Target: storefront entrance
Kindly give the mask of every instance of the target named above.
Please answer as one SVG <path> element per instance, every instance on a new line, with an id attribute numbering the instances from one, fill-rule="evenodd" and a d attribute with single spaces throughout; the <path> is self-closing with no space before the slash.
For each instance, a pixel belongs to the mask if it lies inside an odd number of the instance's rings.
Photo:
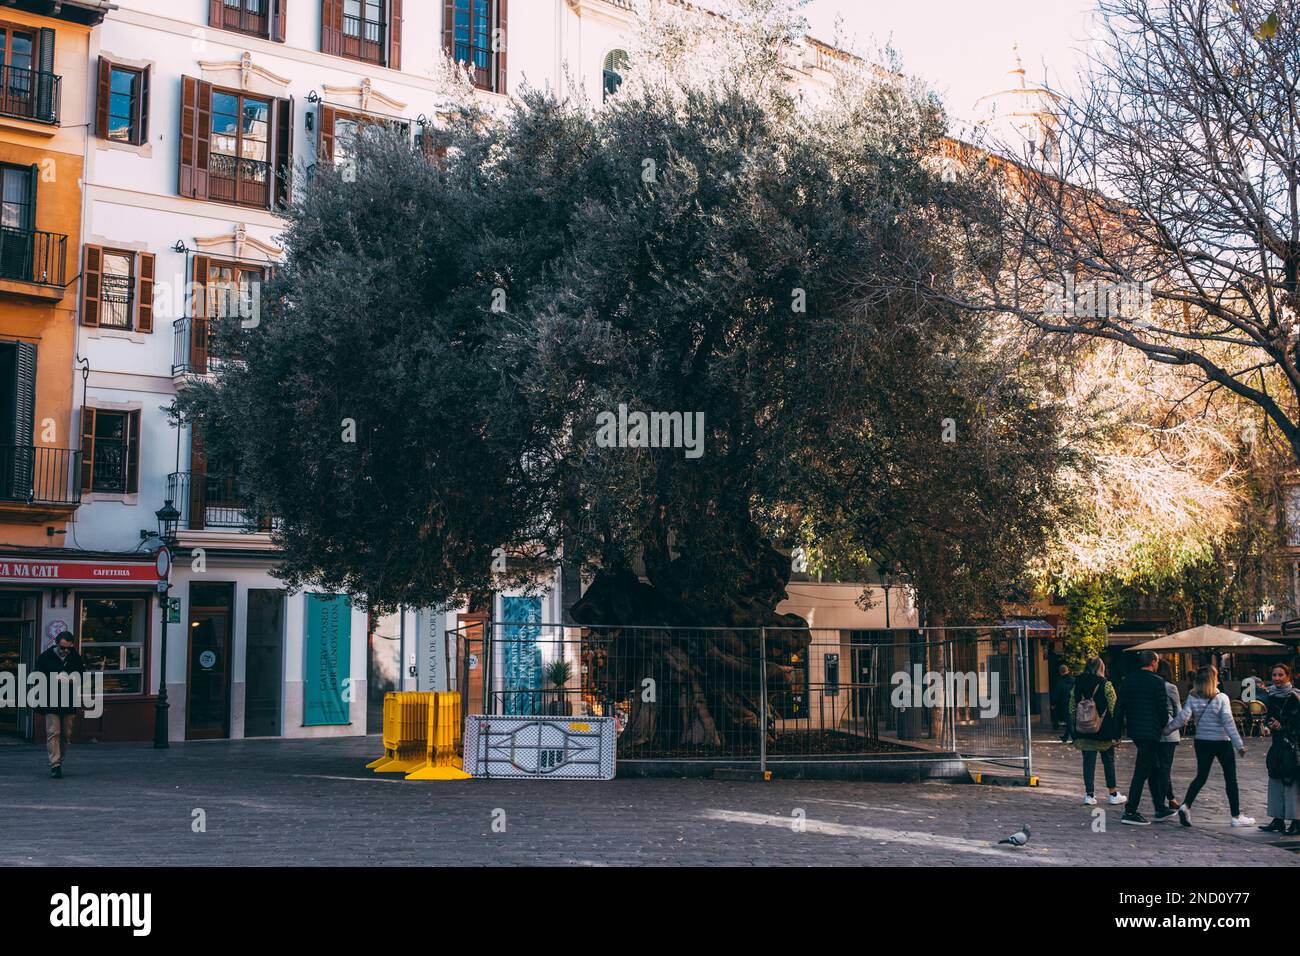
<path id="1" fill-rule="evenodd" d="M 0 672 L 10 672 L 16 682 L 20 663 L 29 670 L 34 666 L 36 654 L 34 643 L 34 624 L 28 612 L 29 602 L 24 596 L 0 596 Z M 27 738 L 32 736 L 32 712 L 25 708 L 0 707 L 0 734 L 17 735 Z"/>
<path id="2" fill-rule="evenodd" d="M 186 739 L 229 738 L 230 726 L 231 659 L 232 644 L 231 629 L 234 589 L 234 583 L 191 583 L 190 591 L 188 675 L 187 688 Z"/>

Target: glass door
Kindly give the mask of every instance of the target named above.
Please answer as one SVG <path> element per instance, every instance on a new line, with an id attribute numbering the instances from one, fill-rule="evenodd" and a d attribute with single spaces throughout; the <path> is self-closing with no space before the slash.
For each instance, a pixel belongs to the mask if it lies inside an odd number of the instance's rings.
<path id="1" fill-rule="evenodd" d="M 229 738 L 232 641 L 231 634 L 231 615 L 233 607 L 234 583 L 192 584 L 190 588 L 189 639 L 186 728 L 186 739 Z"/>

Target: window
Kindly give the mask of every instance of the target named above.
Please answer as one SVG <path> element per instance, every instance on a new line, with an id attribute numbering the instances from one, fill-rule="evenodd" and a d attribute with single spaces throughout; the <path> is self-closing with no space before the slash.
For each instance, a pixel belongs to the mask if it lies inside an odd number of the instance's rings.
<path id="1" fill-rule="evenodd" d="M 409 136 L 410 124 L 399 118 L 349 112 L 323 104 L 320 109 L 320 140 L 318 148 L 318 158 L 320 162 L 343 167 L 355 164 L 359 142 L 368 136 L 373 136 L 384 130 L 395 130 Z"/>
<path id="2" fill-rule="evenodd" d="M 80 597 L 77 634 L 80 638 L 80 652 L 88 671 L 101 671 L 103 675 L 105 694 L 120 695 L 144 693 L 145 648 L 149 616 L 147 599 L 140 597 L 96 597 Z"/>
<path id="3" fill-rule="evenodd" d="M 134 145 L 141 145 L 148 140 L 148 107 L 150 70 L 143 68 L 135 68 L 119 65 L 101 57 L 99 63 L 98 92 L 95 131 L 98 138 Z"/>
<path id="4" fill-rule="evenodd" d="M 266 268 L 252 264 L 214 260 L 207 256 L 195 256 L 193 262 L 194 297 L 190 305 L 190 315 L 174 323 L 176 336 L 173 373 L 208 374 L 210 358 L 234 358 L 228 351 L 220 351 L 222 345 L 230 345 L 228 338 L 219 343 L 214 336 L 213 321 L 228 319 L 237 322 L 259 315 L 262 285 L 269 276 Z"/>
<path id="5" fill-rule="evenodd" d="M 152 333 L 155 259 L 153 255 L 86 245 L 83 272 L 82 325 Z"/>
<path id="6" fill-rule="evenodd" d="M 322 0 L 322 27 L 321 46 L 322 52 L 358 59 L 397 70 L 401 69 L 402 0 Z"/>
<path id="7" fill-rule="evenodd" d="M 26 501 L 34 497 L 32 484 L 37 348 L 29 342 L 0 342 L 0 451 L 0 499 Z M 68 477 L 65 469 L 61 477 Z"/>
<path id="8" fill-rule="evenodd" d="M 219 29 L 240 32 L 273 40 L 277 42 L 284 42 L 286 0 L 210 0 L 209 25 Z"/>
<path id="9" fill-rule="evenodd" d="M 250 96 L 240 92 L 214 88 L 210 83 L 183 76 L 181 147 L 178 191 L 181 196 L 270 209 L 289 200 L 289 176 L 292 169 L 292 106 L 289 100 Z"/>
<path id="10" fill-rule="evenodd" d="M 623 73 L 627 70 L 628 60 L 627 52 L 619 48 L 611 51 L 605 58 L 603 68 L 603 100 L 617 92 L 623 81 Z"/>
<path id="11" fill-rule="evenodd" d="M 465 64 L 475 85 L 480 88 L 500 93 L 505 93 L 507 0 L 444 0 L 444 47 L 448 56 L 458 63 Z"/>
<path id="12" fill-rule="evenodd" d="M 116 411 L 84 407 L 82 416 L 82 489 L 88 491 L 111 494 L 135 494 L 138 490 L 139 452 L 139 411 Z"/>
<path id="13" fill-rule="evenodd" d="M 3 88 L 0 92 L 0 98 L 3 102 L 3 112 L 13 115 L 24 116 L 30 114 L 33 89 L 33 72 L 35 67 L 36 35 L 33 31 L 7 25 L 0 25 L 0 65 L 3 69 Z"/>
<path id="14" fill-rule="evenodd" d="M 35 206 L 37 177 L 33 166 L 0 166 L 0 278 L 32 281 L 33 271 Z"/>

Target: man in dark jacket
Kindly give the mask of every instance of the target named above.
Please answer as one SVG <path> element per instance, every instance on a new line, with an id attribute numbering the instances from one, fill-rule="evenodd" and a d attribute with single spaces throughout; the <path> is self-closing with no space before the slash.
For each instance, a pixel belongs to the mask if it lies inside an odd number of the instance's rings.
<path id="1" fill-rule="evenodd" d="M 1070 710 L 1068 702 L 1075 687 L 1075 679 L 1067 665 L 1061 664 L 1059 670 L 1059 677 L 1053 695 L 1053 705 L 1056 710 L 1058 721 L 1064 724 L 1064 732 L 1061 738 L 1062 742 L 1072 742 L 1075 736 L 1074 715 Z"/>
<path id="2" fill-rule="evenodd" d="M 85 673 L 84 663 L 74 646 L 75 640 L 71 633 L 64 631 L 58 635 L 54 643 L 37 658 L 35 670 L 45 674 L 48 698 L 44 708 L 47 751 L 50 777 L 61 778 L 63 761 L 73 732 L 76 716 L 76 707 L 58 705 L 75 703 L 68 691 L 60 689 L 60 683 L 67 681 L 67 675 Z"/>
<path id="3" fill-rule="evenodd" d="M 1156 674 L 1159 658 L 1154 652 L 1145 650 L 1138 653 L 1139 670 L 1124 679 L 1120 692 L 1120 707 L 1127 727 L 1128 735 L 1135 745 L 1137 755 L 1127 804 L 1120 823 L 1135 825 L 1148 825 L 1149 821 L 1138 812 L 1144 784 L 1149 786 L 1157 820 L 1172 816 L 1175 812 L 1168 808 L 1162 782 L 1160 739 L 1169 717 L 1165 682 Z"/>

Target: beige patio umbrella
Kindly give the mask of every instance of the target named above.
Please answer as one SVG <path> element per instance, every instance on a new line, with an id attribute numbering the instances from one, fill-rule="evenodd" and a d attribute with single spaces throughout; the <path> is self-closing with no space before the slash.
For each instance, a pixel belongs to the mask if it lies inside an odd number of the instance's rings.
<path id="1" fill-rule="evenodd" d="M 1203 625 L 1131 646 L 1128 651 L 1218 650 L 1269 647 L 1286 648 L 1286 645 L 1232 630 L 1209 625 Z"/>

